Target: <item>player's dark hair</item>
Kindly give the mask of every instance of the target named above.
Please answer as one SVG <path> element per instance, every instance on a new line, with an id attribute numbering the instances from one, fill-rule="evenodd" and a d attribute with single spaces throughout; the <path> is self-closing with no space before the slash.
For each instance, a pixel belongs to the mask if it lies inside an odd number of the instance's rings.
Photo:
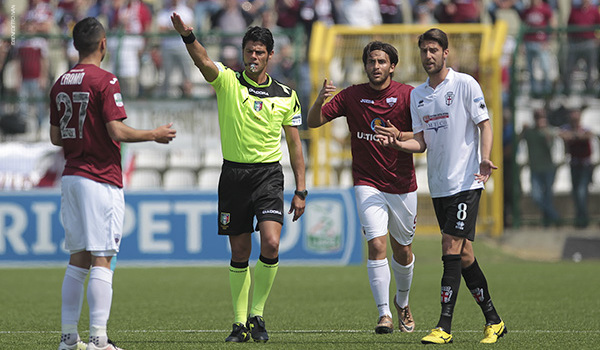
<path id="1" fill-rule="evenodd" d="M 396 49 L 393 45 L 379 41 L 373 41 L 368 43 L 363 50 L 362 58 L 364 66 L 366 66 L 368 58 L 371 52 L 379 50 L 385 52 L 388 56 L 392 64 L 397 65 L 398 61 L 398 53 Z"/>
<path id="2" fill-rule="evenodd" d="M 274 47 L 274 41 L 273 36 L 271 32 L 268 28 L 258 27 L 260 26 L 249 27 L 243 38 L 242 45 L 242 49 L 246 47 L 247 42 L 251 41 L 263 43 L 266 47 L 268 53 L 272 52 Z"/>
<path id="3" fill-rule="evenodd" d="M 99 21 L 93 17 L 87 17 L 76 24 L 73 29 L 73 36 L 74 46 L 79 53 L 81 57 L 85 57 L 93 53 L 97 49 L 100 42 L 105 35 L 105 29 Z"/>
<path id="4" fill-rule="evenodd" d="M 437 28 L 432 28 L 427 31 L 419 36 L 418 45 L 419 49 L 424 41 L 434 41 L 438 43 L 442 48 L 444 50 L 448 49 L 449 41 L 446 33 L 441 30 Z"/>

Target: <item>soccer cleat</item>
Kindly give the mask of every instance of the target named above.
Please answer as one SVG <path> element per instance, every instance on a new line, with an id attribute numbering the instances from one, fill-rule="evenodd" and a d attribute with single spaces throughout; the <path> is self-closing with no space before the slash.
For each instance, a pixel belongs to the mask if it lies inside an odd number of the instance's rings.
<path id="1" fill-rule="evenodd" d="M 244 324 L 240 322 L 237 322 L 233 324 L 233 325 L 231 334 L 227 337 L 225 341 L 228 342 L 246 342 L 250 339 L 250 335 L 248 330 Z"/>
<path id="2" fill-rule="evenodd" d="M 251 334 L 252 339 L 256 342 L 267 342 L 269 339 L 269 337 L 266 329 L 264 320 L 262 316 L 253 316 L 248 318 L 246 326 L 249 330 Z"/>
<path id="3" fill-rule="evenodd" d="M 442 344 L 451 343 L 453 342 L 452 335 L 448 333 L 445 332 L 441 327 L 437 327 L 431 331 L 431 333 L 421 339 L 422 344 Z"/>
<path id="4" fill-rule="evenodd" d="M 375 333 L 378 334 L 388 334 L 393 332 L 393 322 L 391 317 L 387 315 L 382 315 L 384 316 L 379 317 L 377 326 L 375 328 Z"/>
<path id="5" fill-rule="evenodd" d="M 109 338 L 105 347 L 99 347 L 96 345 L 91 340 L 87 347 L 87 350 L 124 350 L 124 349 L 117 347 Z"/>
<path id="6" fill-rule="evenodd" d="M 69 345 L 64 342 L 61 342 L 59 345 L 58 350 L 84 350 L 88 349 L 87 344 L 83 342 L 80 340 L 79 340 L 74 344 Z"/>
<path id="7" fill-rule="evenodd" d="M 499 338 L 503 336 L 507 333 L 507 329 L 503 321 L 496 324 L 486 325 L 484 329 L 484 338 L 479 343 L 486 343 L 490 344 L 492 343 L 496 343 Z"/>
<path id="8" fill-rule="evenodd" d="M 394 304 L 396 308 L 398 313 L 399 323 L 399 327 L 398 327 L 401 332 L 413 332 L 415 328 L 415 324 L 414 320 L 410 311 L 409 305 L 403 308 L 398 305 L 394 297 Z"/>

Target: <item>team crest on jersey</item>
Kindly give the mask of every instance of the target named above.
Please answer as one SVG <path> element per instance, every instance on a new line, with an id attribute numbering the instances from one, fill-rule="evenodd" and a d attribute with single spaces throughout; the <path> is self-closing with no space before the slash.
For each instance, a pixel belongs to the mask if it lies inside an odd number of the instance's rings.
<path id="1" fill-rule="evenodd" d="M 374 132 L 375 128 L 375 126 L 381 126 L 385 127 L 386 125 L 386 124 L 383 119 L 382 119 L 378 117 L 371 121 L 371 128 Z"/>
<path id="2" fill-rule="evenodd" d="M 231 215 L 230 213 L 221 212 L 220 215 L 220 219 L 219 221 L 221 225 L 225 226 L 229 224 L 230 223 Z"/>
<path id="3" fill-rule="evenodd" d="M 452 92 L 451 91 L 446 93 L 445 98 L 446 105 L 450 106 L 453 102 L 455 94 Z"/>
<path id="4" fill-rule="evenodd" d="M 261 101 L 255 101 L 254 104 L 254 110 L 258 112 L 260 112 L 262 110 L 263 106 L 263 102 Z"/>
<path id="5" fill-rule="evenodd" d="M 393 107 L 397 101 L 397 98 L 395 97 L 388 97 L 390 98 L 386 98 L 386 103 L 391 107 Z"/>

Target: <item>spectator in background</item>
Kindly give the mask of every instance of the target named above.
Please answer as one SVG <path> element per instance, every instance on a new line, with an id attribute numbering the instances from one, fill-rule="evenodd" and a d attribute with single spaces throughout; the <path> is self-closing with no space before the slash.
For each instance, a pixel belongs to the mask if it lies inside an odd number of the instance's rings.
<path id="1" fill-rule="evenodd" d="M 530 92 L 533 97 L 539 97 L 551 94 L 552 87 L 549 76 L 550 76 L 551 55 L 549 38 L 551 29 L 554 25 L 554 17 L 552 8 L 543 0 L 531 0 L 530 6 L 521 13 L 521 17 L 525 26 L 530 30 L 524 34 L 523 40 L 525 45 L 527 64 L 530 80 Z M 534 61 L 537 61 L 542 72 L 542 80 L 541 82 L 535 78 Z"/>
<path id="2" fill-rule="evenodd" d="M 435 12 L 435 16 L 439 23 L 479 23 L 481 10 L 482 7 L 481 0 L 448 0 L 450 1 L 440 3 L 437 7 Z"/>
<path id="3" fill-rule="evenodd" d="M 48 83 L 48 43 L 46 38 L 42 37 L 34 37 L 22 40 L 18 45 L 18 54 L 20 61 L 21 76 L 22 78 L 20 92 L 20 113 L 34 116 L 36 121 L 36 125 L 38 129 L 43 125 L 45 125 L 44 120 L 48 117 L 45 108 L 45 101 L 44 97 Z M 49 34 L 53 23 L 53 14 L 51 6 L 42 0 L 30 0 L 28 9 L 21 18 L 21 33 L 31 35 L 45 35 Z M 34 111 L 30 111 L 30 107 L 34 107 Z"/>
<path id="4" fill-rule="evenodd" d="M 197 1 L 194 7 L 194 13 L 195 19 L 196 31 L 199 32 L 210 29 L 211 17 L 213 16 L 222 8 L 221 1 L 217 0 L 197 0 Z"/>
<path id="5" fill-rule="evenodd" d="M 225 0 L 223 8 L 218 11 L 211 19 L 213 29 L 217 29 L 226 34 L 222 39 L 221 46 L 224 47 L 227 45 L 238 47 L 239 43 L 243 38 L 240 36 L 234 36 L 234 34 L 239 34 L 244 33 L 247 27 L 252 23 L 254 19 L 248 12 L 243 10 L 238 0 Z"/>
<path id="6" fill-rule="evenodd" d="M 440 0 L 416 0 L 413 9 L 413 20 L 415 24 L 430 24 L 434 23 L 434 13 L 437 7 L 440 3 Z"/>
<path id="7" fill-rule="evenodd" d="M 378 2 L 377 0 L 342 0 L 342 10 L 348 25 L 358 27 L 370 27 L 382 24 L 382 18 Z"/>
<path id="8" fill-rule="evenodd" d="M 298 23 L 300 19 L 300 0 L 275 0 L 275 7 L 274 9 L 277 16 L 276 25 L 281 28 L 290 29 L 295 28 Z"/>
<path id="9" fill-rule="evenodd" d="M 134 98 L 138 96 L 139 90 L 140 58 L 145 48 L 145 39 L 141 35 L 151 28 L 152 15 L 147 5 L 142 0 L 112 0 L 112 4 L 109 14 L 109 30 L 114 32 L 108 38 L 108 50 L 113 53 L 110 58 L 111 71 L 114 71 L 120 82 L 122 92 L 125 98 Z"/>
<path id="10" fill-rule="evenodd" d="M 172 25 L 170 17 L 173 12 L 177 12 L 186 23 L 193 23 L 194 17 L 193 10 L 187 5 L 185 0 L 164 0 L 164 7 L 158 14 L 157 18 L 158 30 L 162 33 L 167 33 L 171 35 L 162 37 L 160 47 L 160 53 L 162 60 L 162 66 L 164 73 L 164 79 L 160 91 L 162 96 L 168 97 L 171 89 L 173 76 L 177 69 L 181 74 L 183 82 L 181 88 L 182 95 L 186 97 L 190 97 L 192 84 L 190 80 L 191 72 L 191 66 L 186 48 L 181 45 L 181 39 L 172 33 Z"/>
<path id="11" fill-rule="evenodd" d="M 403 7 L 403 0 L 379 0 L 380 11 L 382 19 L 382 23 L 387 24 L 395 24 L 404 22 L 402 5 Z"/>
<path id="12" fill-rule="evenodd" d="M 502 10 L 513 10 L 520 14 L 523 10 L 524 5 L 521 0 L 493 0 L 488 7 L 488 12 L 493 23 L 497 22 L 496 21 L 497 15 L 497 11 Z"/>
<path id="13" fill-rule="evenodd" d="M 591 159 L 592 152 L 591 141 L 594 135 L 591 131 L 581 125 L 581 117 L 582 109 L 572 109 L 569 114 L 569 123 L 563 126 L 560 132 L 560 137 L 565 141 L 566 149 L 570 157 L 570 164 L 572 187 L 572 193 L 576 211 L 575 226 L 579 228 L 584 228 L 588 226 L 589 222 L 588 207 L 587 203 L 589 192 L 589 185 L 591 182 L 593 170 L 593 165 Z"/>
<path id="14" fill-rule="evenodd" d="M 594 78 L 598 71 L 597 67 L 598 63 L 598 41 L 593 30 L 584 31 L 576 30 L 569 32 L 568 39 L 568 52 L 566 65 L 563 77 L 564 93 L 568 96 L 571 92 L 572 84 L 571 76 L 576 67 L 579 60 L 584 60 L 587 70 L 587 76 L 585 82 L 586 94 L 593 94 L 595 82 Z M 596 25 L 600 25 L 600 13 L 598 7 L 593 4 L 591 0 L 581 0 L 581 4 L 578 7 L 575 0 L 573 0 L 570 14 L 568 22 L 568 26 L 589 27 Z"/>
<path id="15" fill-rule="evenodd" d="M 553 224 L 559 225 L 559 216 L 554 207 L 553 200 L 553 187 L 556 170 L 556 166 L 553 161 L 552 156 L 552 147 L 554 138 L 558 135 L 557 131 L 548 125 L 545 109 L 538 109 L 534 111 L 534 128 L 525 125 L 519 139 L 523 139 L 527 142 L 529 164 L 531 179 L 531 194 L 534 201 L 543 213 L 543 225 L 547 227 Z"/>
<path id="16" fill-rule="evenodd" d="M 308 43 L 309 43 L 313 24 L 316 20 L 328 26 L 337 23 L 345 23 L 346 21 L 337 17 L 343 17 L 342 12 L 337 13 L 335 6 L 335 0 L 300 0 L 300 8 L 299 12 L 301 21 L 304 25 Z"/>

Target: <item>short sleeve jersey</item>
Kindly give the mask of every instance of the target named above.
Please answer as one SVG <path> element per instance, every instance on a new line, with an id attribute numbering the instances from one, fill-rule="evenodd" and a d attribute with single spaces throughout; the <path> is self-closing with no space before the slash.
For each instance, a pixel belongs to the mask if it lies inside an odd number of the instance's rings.
<path id="1" fill-rule="evenodd" d="M 78 175 L 99 182 L 112 184 L 119 187 L 123 187 L 121 162 L 120 145 L 109 136 L 106 125 L 110 121 L 126 119 L 126 115 L 123 103 L 118 80 L 114 75 L 92 64 L 78 64 L 59 78 L 53 86 L 50 93 L 50 123 L 60 128 L 64 154 L 66 161 L 63 175 Z"/>
<path id="2" fill-rule="evenodd" d="M 483 184 L 476 181 L 474 174 L 479 173 L 480 156 L 479 151 L 479 132 L 477 124 L 490 118 L 481 88 L 475 79 L 469 75 L 449 69 L 446 79 L 434 89 L 429 84 L 429 79 L 423 84 L 412 90 L 410 104 L 414 134 L 422 132 L 427 146 L 428 181 L 430 192 L 433 198 L 449 196 L 464 191 L 472 189 L 483 188 Z"/>
<path id="3" fill-rule="evenodd" d="M 259 85 L 245 75 L 245 72 L 236 72 L 217 62 L 219 73 L 216 79 L 210 83 L 216 91 L 217 97 L 222 153 L 225 160 L 241 163 L 269 163 L 279 161 L 282 157 L 281 146 L 282 126 L 298 126 L 302 124 L 301 109 L 299 101 L 295 91 L 287 86 L 273 79 L 268 74 L 266 84 Z"/>
<path id="4" fill-rule="evenodd" d="M 393 81 L 386 89 L 380 91 L 372 89 L 368 84 L 353 85 L 341 91 L 322 107 L 322 114 L 328 121 L 342 116 L 346 116 L 351 138 L 352 166 L 354 185 L 365 185 L 373 187 L 383 192 L 394 194 L 401 194 L 415 191 L 417 186 L 412 155 L 386 147 L 383 147 L 376 142 L 374 129 L 375 125 L 387 125 L 388 120 L 400 130 L 405 131 L 412 131 L 409 105 L 410 93 L 413 87 Z"/>

